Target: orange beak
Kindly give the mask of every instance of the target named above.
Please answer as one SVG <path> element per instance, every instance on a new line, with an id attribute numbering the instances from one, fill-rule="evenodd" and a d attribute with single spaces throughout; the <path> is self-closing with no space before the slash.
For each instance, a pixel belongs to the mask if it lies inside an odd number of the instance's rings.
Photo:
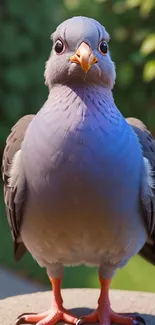
<path id="1" fill-rule="evenodd" d="M 87 73 L 93 64 L 98 62 L 98 60 L 94 55 L 91 50 L 91 49 L 88 44 L 87 44 L 84 42 L 82 42 L 78 48 L 76 52 L 73 56 L 70 57 L 70 61 L 76 63 L 80 64 L 82 68 Z"/>

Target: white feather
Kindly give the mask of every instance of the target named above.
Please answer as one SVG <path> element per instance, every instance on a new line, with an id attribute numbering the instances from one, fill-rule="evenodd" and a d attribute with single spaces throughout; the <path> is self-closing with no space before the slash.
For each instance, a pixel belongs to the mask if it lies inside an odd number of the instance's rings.
<path id="1" fill-rule="evenodd" d="M 9 173 L 10 173 L 9 184 L 10 187 L 16 187 L 18 180 L 19 175 L 21 167 L 21 150 L 18 150 L 13 157 L 11 164 L 11 167 Z"/>
<path id="2" fill-rule="evenodd" d="M 151 165 L 148 159 L 144 157 L 144 162 L 146 170 L 147 180 L 148 184 L 150 188 L 155 188 L 155 186 L 154 173 Z"/>

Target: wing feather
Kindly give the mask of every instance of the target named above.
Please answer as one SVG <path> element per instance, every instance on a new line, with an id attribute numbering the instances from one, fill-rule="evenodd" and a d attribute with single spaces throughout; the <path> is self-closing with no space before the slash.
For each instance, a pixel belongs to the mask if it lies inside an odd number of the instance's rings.
<path id="1" fill-rule="evenodd" d="M 155 265 L 155 140 L 149 131 L 146 127 L 140 120 L 133 118 L 128 118 L 127 121 L 130 124 L 137 135 L 142 148 L 146 169 L 146 173 L 148 182 L 141 185 L 143 190 L 141 198 L 145 219 L 149 237 L 147 242 L 142 249 L 139 254 L 143 257 L 148 261 Z"/>
<path id="2" fill-rule="evenodd" d="M 20 238 L 20 229 L 23 213 L 24 203 L 26 196 L 26 184 L 20 161 L 20 155 L 21 145 L 24 138 L 25 132 L 34 115 L 26 115 L 19 120 L 13 127 L 10 134 L 7 138 L 2 160 L 2 177 L 4 185 L 4 198 L 6 210 L 7 217 L 14 243 L 14 255 L 16 260 L 19 260 L 25 253 L 26 249 Z"/>

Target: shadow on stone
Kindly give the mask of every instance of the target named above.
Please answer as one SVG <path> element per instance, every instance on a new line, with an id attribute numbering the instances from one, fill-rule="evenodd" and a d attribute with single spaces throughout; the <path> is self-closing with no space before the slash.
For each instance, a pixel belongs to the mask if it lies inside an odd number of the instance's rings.
<path id="1" fill-rule="evenodd" d="M 129 313 L 123 313 L 124 317 L 125 316 L 135 315 L 137 320 L 137 325 L 139 324 L 140 325 L 154 325 L 155 323 L 155 316 L 147 314 L 139 314 L 135 312 L 131 313 L 133 314 Z M 91 313 L 95 309 L 93 309 L 86 307 L 83 307 L 79 308 L 74 308 L 69 310 L 75 315 L 81 317 L 83 315 L 87 315 Z"/>

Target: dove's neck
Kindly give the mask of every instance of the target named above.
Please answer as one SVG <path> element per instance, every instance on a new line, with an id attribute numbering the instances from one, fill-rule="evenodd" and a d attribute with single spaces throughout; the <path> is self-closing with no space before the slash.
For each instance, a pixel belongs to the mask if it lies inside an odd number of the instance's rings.
<path id="1" fill-rule="evenodd" d="M 75 113 L 80 116 L 81 115 L 83 116 L 88 113 L 89 114 L 93 113 L 94 114 L 102 114 L 109 119 L 110 116 L 117 113 L 120 114 L 114 102 L 113 96 L 112 92 L 110 88 L 97 85 L 93 85 L 85 84 L 81 85 L 75 84 L 77 85 L 64 85 L 58 84 L 51 88 L 48 100 L 53 105 L 51 106 L 55 107 L 59 104 L 59 110 L 71 111 L 71 115 Z"/>

